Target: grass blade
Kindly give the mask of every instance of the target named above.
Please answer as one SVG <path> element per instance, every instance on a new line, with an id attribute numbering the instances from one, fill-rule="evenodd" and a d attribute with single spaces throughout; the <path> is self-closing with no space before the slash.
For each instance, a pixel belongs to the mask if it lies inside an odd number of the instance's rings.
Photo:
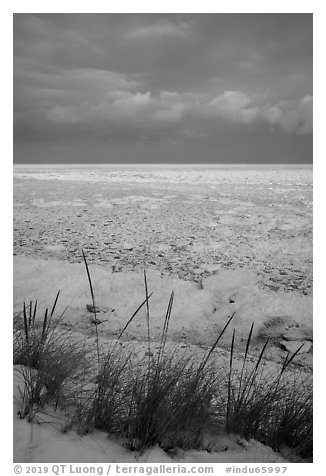
<path id="1" fill-rule="evenodd" d="M 28 323 L 29 327 L 31 326 L 32 314 L 32 301 L 30 301 L 29 310 L 29 318 Z"/>
<path id="2" fill-rule="evenodd" d="M 239 390 L 238 399 L 240 395 L 240 394 L 243 375 L 246 363 L 249 350 L 250 343 L 252 335 L 254 325 L 254 321 L 251 326 L 247 341 L 246 345 L 245 354 L 242 367 L 240 378 L 239 386 Z"/>
<path id="3" fill-rule="evenodd" d="M 228 380 L 228 392 L 227 405 L 226 422 L 226 426 L 228 430 L 228 427 L 229 420 L 231 401 L 231 383 L 232 379 L 233 359 L 234 348 L 235 336 L 235 328 L 233 331 L 231 346 L 230 359 L 229 377 Z"/>
<path id="4" fill-rule="evenodd" d="M 100 367 L 100 358 L 99 341 L 97 323 L 96 309 L 94 293 L 90 274 L 89 269 L 84 251 L 83 249 L 82 252 L 88 278 L 89 285 L 91 293 L 93 307 L 94 319 L 95 323 L 96 335 L 97 353 L 98 367 Z"/>
<path id="5" fill-rule="evenodd" d="M 230 323 L 233 318 L 235 314 L 235 312 L 233 312 L 231 316 L 228 320 L 224 327 L 217 338 L 215 342 L 211 348 L 208 354 L 201 364 L 199 368 L 200 371 L 202 371 L 206 365 L 212 353 L 215 349 L 218 343 L 225 332 Z"/>
<path id="6" fill-rule="evenodd" d="M 145 287 L 146 307 L 146 311 L 147 327 L 147 331 L 148 351 L 148 355 L 150 361 L 151 352 L 150 337 L 150 313 L 149 309 L 148 292 L 147 278 L 146 274 L 146 270 L 144 268 L 144 281 Z"/>
<path id="7" fill-rule="evenodd" d="M 163 354 L 166 342 L 169 324 L 170 319 L 171 315 L 174 298 L 174 291 L 172 291 L 170 297 L 167 309 L 165 318 L 164 323 L 161 340 L 160 349 L 158 358 L 158 362 L 160 362 L 160 360 Z"/>
<path id="8" fill-rule="evenodd" d="M 35 323 L 36 313 L 38 301 L 36 300 L 35 302 L 33 314 L 32 321 L 32 322 L 33 327 Z"/>
<path id="9" fill-rule="evenodd" d="M 282 367 L 281 374 L 282 374 L 300 351 L 303 348 L 304 344 L 301 344 L 298 349 L 294 352 L 290 358 L 289 357 L 289 352 L 287 355 Z"/>
<path id="10" fill-rule="evenodd" d="M 52 317 L 54 313 L 58 299 L 59 298 L 60 290 L 59 290 L 56 296 L 52 309 L 50 315 L 50 317 Z"/>
<path id="11" fill-rule="evenodd" d="M 29 331 L 26 312 L 26 306 L 24 301 L 23 308 L 24 325 L 26 339 L 27 343 L 29 340 Z"/>
<path id="12" fill-rule="evenodd" d="M 43 322 L 42 337 L 44 340 L 45 333 L 46 335 L 47 322 L 48 312 L 48 308 L 46 308 L 44 317 Z"/>
<path id="13" fill-rule="evenodd" d="M 117 339 L 116 344 L 120 339 L 127 328 L 139 311 L 149 299 L 152 295 L 154 293 L 149 293 L 151 294 L 147 297 L 145 299 L 138 307 L 126 324 L 120 333 Z"/>

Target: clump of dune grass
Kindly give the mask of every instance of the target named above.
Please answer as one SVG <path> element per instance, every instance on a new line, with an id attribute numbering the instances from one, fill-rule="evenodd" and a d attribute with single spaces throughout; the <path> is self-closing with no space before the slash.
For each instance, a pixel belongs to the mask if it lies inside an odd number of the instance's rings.
<path id="1" fill-rule="evenodd" d="M 226 412 L 226 430 L 233 433 L 238 433 L 243 437 L 249 439 L 257 432 L 257 428 L 261 423 L 263 413 L 266 412 L 267 405 L 271 395 L 267 389 L 265 379 L 263 374 L 260 370 L 264 363 L 263 357 L 267 346 L 268 341 L 266 341 L 255 363 L 248 360 L 249 352 L 249 347 L 253 329 L 253 324 L 250 330 L 240 373 L 234 367 L 235 339 L 235 331 L 233 331 L 230 355 L 230 365 L 228 377 L 228 386 Z"/>
<path id="2" fill-rule="evenodd" d="M 83 258 L 87 274 L 93 305 L 94 318 L 96 330 L 97 370 L 95 380 L 95 384 L 86 388 L 83 385 L 77 392 L 76 407 L 70 420 L 68 427 L 75 427 L 79 433 L 83 434 L 91 431 L 94 429 L 105 431 L 111 434 L 123 434 L 122 428 L 126 425 L 126 403 L 128 400 L 128 390 L 130 387 L 131 375 L 132 371 L 131 366 L 132 350 L 127 353 L 122 351 L 118 344 L 129 326 L 144 305 L 147 304 L 152 294 L 148 294 L 147 287 L 146 272 L 144 276 L 146 287 L 146 296 L 126 323 L 119 334 L 114 344 L 110 345 L 108 350 L 104 354 L 101 352 L 97 327 L 96 310 L 94 290 L 90 271 L 84 251 L 82 251 Z"/>
<path id="3" fill-rule="evenodd" d="M 56 319 L 54 314 L 59 295 L 59 291 L 51 310 L 47 308 L 39 321 L 37 314 L 37 302 L 30 302 L 28 309 L 24 302 L 22 317 L 22 324 L 17 318 L 14 326 L 13 363 L 18 365 L 24 382 L 23 399 L 24 404 L 19 416 L 23 418 L 28 415 L 32 408 L 41 407 L 50 402 L 57 406 L 71 396 L 71 385 L 72 379 L 85 372 L 88 367 L 87 356 L 88 352 L 81 342 L 73 338 L 71 334 L 60 330 L 59 325 L 63 317 L 63 313 Z"/>
<path id="4" fill-rule="evenodd" d="M 60 293 L 58 291 L 50 313 L 48 308 L 45 310 L 42 321 L 37 320 L 37 300 L 34 304 L 31 300 L 28 307 L 24 301 L 22 312 L 18 314 L 14 320 L 14 364 L 20 364 L 28 366 L 32 368 L 37 368 L 43 352 L 56 326 L 50 325 L 54 322 L 52 320 Z M 23 320 L 22 325 L 18 318 L 22 315 Z M 61 320 L 62 316 L 58 319 Z"/>
<path id="5" fill-rule="evenodd" d="M 199 449 L 207 428 L 216 422 L 216 410 L 213 402 L 219 386 L 218 377 L 215 373 L 207 371 L 198 372 L 198 365 L 192 357 L 182 356 L 177 357 L 173 354 L 163 356 L 159 364 L 153 362 L 152 373 L 142 372 L 134 378 L 129 407 L 125 445 L 130 449 L 136 451 L 142 451 L 150 446 L 158 445 L 166 451 L 176 448 L 189 449 Z"/>
<path id="6" fill-rule="evenodd" d="M 170 449 L 176 447 L 186 449 L 199 447 L 204 432 L 212 423 L 216 415 L 213 400 L 219 385 L 218 375 L 209 370 L 208 363 L 214 349 L 225 331 L 233 316 L 229 320 L 212 347 L 210 351 L 199 365 L 191 358 L 184 356 L 177 356 L 176 351 L 166 353 L 166 343 L 174 296 L 172 291 L 166 313 L 158 355 L 149 361 L 147 368 L 135 376 L 130 397 L 130 403 L 128 416 L 126 446 L 130 449 L 140 451 L 157 444 L 164 449 Z"/>
<path id="7" fill-rule="evenodd" d="M 284 446 L 307 456 L 312 456 L 312 386 L 310 381 L 304 385 L 298 384 L 300 380 L 297 375 L 293 379 L 293 372 L 289 371 L 290 366 L 302 347 L 301 345 L 293 354 L 288 353 L 281 367 L 276 371 L 267 371 L 264 354 L 268 343 L 267 339 L 258 357 L 253 362 L 249 357 L 249 349 L 253 328 L 252 324 L 248 337 L 244 356 L 242 362 L 241 370 L 235 368 L 234 364 L 235 350 L 235 330 L 232 337 L 227 387 L 226 420 L 226 431 L 238 434 L 246 439 L 253 438 L 264 443 L 278 451 Z"/>
<path id="8" fill-rule="evenodd" d="M 79 385 L 75 393 L 75 403 L 72 415 L 68 424 L 67 428 L 74 427 L 79 434 L 85 434 L 91 432 L 95 429 L 103 431 L 109 434 L 114 434 L 119 435 L 123 434 L 123 428 L 126 417 L 126 412 L 128 397 L 128 390 L 132 368 L 131 363 L 132 351 L 127 353 L 119 347 L 111 345 L 109 349 L 105 355 L 100 357 L 100 365 L 92 385 Z"/>
<path id="9" fill-rule="evenodd" d="M 296 454 L 304 458 L 312 458 L 313 452 L 313 390 L 311 377 L 303 379 L 301 375 L 294 372 L 287 380 L 280 385 L 277 398 L 274 398 L 274 404 L 270 416 L 265 422 L 265 426 L 259 439 L 277 451 L 283 450 L 284 456 L 289 456 Z"/>

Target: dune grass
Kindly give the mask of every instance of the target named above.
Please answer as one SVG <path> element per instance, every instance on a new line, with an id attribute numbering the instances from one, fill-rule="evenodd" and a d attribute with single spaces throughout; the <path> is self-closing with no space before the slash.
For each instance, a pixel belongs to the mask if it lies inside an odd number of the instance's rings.
<path id="1" fill-rule="evenodd" d="M 150 333 L 150 300 L 146 272 L 144 272 L 145 298 L 127 321 L 116 340 L 104 352 L 101 348 L 96 324 L 96 357 L 94 366 L 94 351 L 59 329 L 64 314 L 54 319 L 59 292 L 50 311 L 46 309 L 42 319 L 37 320 L 37 303 L 24 304 L 21 325 L 17 319 L 14 328 L 14 364 L 20 364 L 25 386 L 21 391 L 22 403 L 20 411 L 21 418 L 31 418 L 37 408 L 50 403 L 69 407 L 69 421 L 64 430 L 73 428 L 82 434 L 98 429 L 121 437 L 128 449 L 141 452 L 150 446 L 158 445 L 167 451 L 177 448 L 188 449 L 207 449 L 204 443 L 207 432 L 216 434 L 228 432 L 236 434 L 246 439 L 254 438 L 278 451 L 285 449 L 290 453 L 295 452 L 305 457 L 312 457 L 312 383 L 309 379 L 302 382 L 291 366 L 300 348 L 293 354 L 288 354 L 282 366 L 274 374 L 267 370 L 265 352 L 268 345 L 268 339 L 264 344 L 259 355 L 253 361 L 250 351 L 253 329 L 253 323 L 248 334 L 245 352 L 239 363 L 239 356 L 236 352 L 236 330 L 232 334 L 228 369 L 220 365 L 214 352 L 221 338 L 230 328 L 234 314 L 228 317 L 222 330 L 211 347 L 200 361 L 181 353 L 179 349 L 168 346 L 168 333 L 172 312 L 174 295 L 172 291 L 166 311 L 159 345 L 155 352 Z M 147 326 L 147 351 L 144 358 L 139 358 L 130 347 L 124 350 L 119 344 L 130 323 L 136 318 L 144 306 Z M 84 251 L 83 256 L 92 298 L 95 317 L 96 313 L 95 299 L 91 276 Z"/>
<path id="2" fill-rule="evenodd" d="M 86 357 L 89 351 L 83 343 L 74 337 L 72 333 L 62 332 L 60 326 L 64 312 L 57 318 L 53 318 L 59 296 L 58 292 L 51 310 L 47 308 L 40 320 L 37 315 L 37 302 L 30 302 L 28 308 L 24 302 L 23 309 L 23 319 L 22 326 L 17 318 L 14 327 L 13 356 L 13 363 L 20 366 L 24 384 L 21 413 L 22 418 L 29 414 L 31 410 L 38 406 L 41 407 L 50 402 L 57 406 L 62 402 L 66 402 L 73 392 L 71 387 L 73 379 L 85 373 L 90 365 Z"/>
<path id="3" fill-rule="evenodd" d="M 247 340 L 245 352 L 240 371 L 234 368 L 235 340 L 235 330 L 233 333 L 230 352 L 230 365 L 228 375 L 228 386 L 226 410 L 226 431 L 239 434 L 246 439 L 254 438 L 279 451 L 284 448 L 305 456 L 312 453 L 312 378 L 303 379 L 301 374 L 292 370 L 288 371 L 291 363 L 299 352 L 302 346 L 298 346 L 297 350 L 292 354 L 288 353 L 281 367 L 276 371 L 269 371 L 266 367 L 266 362 L 264 358 L 264 354 L 268 344 L 268 339 L 264 344 L 259 355 L 255 361 L 249 361 L 249 350 L 253 328 L 252 324 Z"/>

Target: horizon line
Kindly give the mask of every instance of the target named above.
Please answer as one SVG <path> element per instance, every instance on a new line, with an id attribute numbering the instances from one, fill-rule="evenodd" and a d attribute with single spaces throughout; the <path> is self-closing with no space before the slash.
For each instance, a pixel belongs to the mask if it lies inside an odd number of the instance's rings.
<path id="1" fill-rule="evenodd" d="M 262 165 L 260 166 L 269 165 L 313 165 L 313 162 L 270 162 L 266 163 L 254 162 L 231 162 L 233 163 L 225 162 L 221 162 L 217 163 L 213 162 L 152 162 L 65 162 L 67 163 L 59 162 L 13 162 L 13 165 L 170 165 L 168 166 L 177 165 Z"/>

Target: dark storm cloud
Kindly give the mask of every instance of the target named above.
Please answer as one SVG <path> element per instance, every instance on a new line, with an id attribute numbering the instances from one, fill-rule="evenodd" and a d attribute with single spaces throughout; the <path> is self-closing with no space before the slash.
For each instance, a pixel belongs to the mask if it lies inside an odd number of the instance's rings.
<path id="1" fill-rule="evenodd" d="M 284 144 L 284 153 L 306 161 L 312 135 L 312 16 L 307 14 L 164 14 L 56 14 L 40 15 L 14 14 L 14 137 L 17 160 L 22 160 L 23 144 L 31 152 L 25 160 L 31 160 L 30 154 L 44 153 L 45 144 L 67 144 L 78 149 L 78 144 L 87 142 L 102 151 L 98 160 L 105 160 L 105 150 L 123 150 L 123 145 L 134 144 L 143 152 L 142 160 L 147 161 L 146 154 L 152 154 L 154 145 L 164 158 L 164 150 L 175 151 L 179 160 L 196 160 L 190 153 L 195 150 L 209 161 L 212 151 L 222 143 L 225 151 L 229 148 L 235 156 L 233 160 L 238 161 L 235 145 L 238 137 L 244 161 L 250 161 L 253 154 L 252 142 L 258 146 L 257 155 L 274 141 Z M 266 149 L 263 161 L 277 161 Z M 300 150 L 306 152 L 300 158 Z"/>

